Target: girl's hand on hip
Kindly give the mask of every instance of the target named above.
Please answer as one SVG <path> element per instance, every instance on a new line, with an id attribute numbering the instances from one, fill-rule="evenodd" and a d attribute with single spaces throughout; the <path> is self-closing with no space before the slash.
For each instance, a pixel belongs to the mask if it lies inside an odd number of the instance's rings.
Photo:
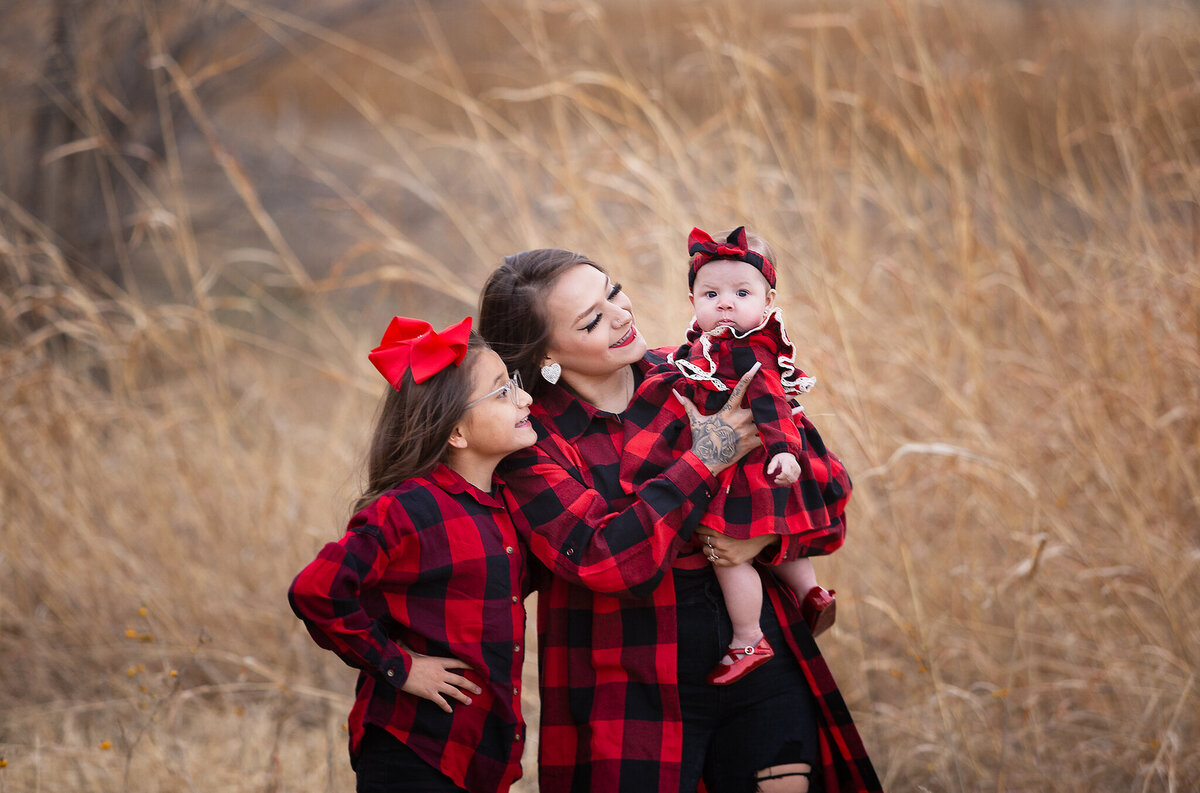
<path id="1" fill-rule="evenodd" d="M 468 679 L 449 670 L 469 668 L 469 665 L 456 658 L 448 658 L 411 653 L 413 659 L 408 678 L 400 690 L 434 702 L 447 713 L 452 712 L 452 706 L 446 698 L 452 699 L 468 705 L 472 702 L 466 691 L 478 695 L 482 690 Z"/>
<path id="2" fill-rule="evenodd" d="M 702 415 L 695 405 L 673 390 L 673 394 L 683 407 L 691 426 L 693 441 L 692 450 L 711 471 L 715 475 L 737 462 L 744 455 L 759 444 L 758 432 L 750 410 L 741 406 L 741 402 L 751 380 L 760 368 L 760 362 L 756 364 L 737 382 L 725 404 L 714 414 L 708 416 Z"/>
<path id="3" fill-rule="evenodd" d="M 769 545 L 778 540 L 779 536 L 771 535 L 757 536 L 742 540 L 728 537 L 717 533 L 707 528 L 700 528 L 695 535 L 702 544 L 702 549 L 714 566 L 731 567 L 751 562 Z"/>

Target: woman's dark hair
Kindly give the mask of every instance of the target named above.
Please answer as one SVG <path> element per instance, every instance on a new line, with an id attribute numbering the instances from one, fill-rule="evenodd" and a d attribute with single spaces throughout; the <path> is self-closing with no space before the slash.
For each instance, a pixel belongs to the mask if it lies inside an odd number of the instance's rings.
<path id="1" fill-rule="evenodd" d="M 463 417 L 474 386 L 472 372 L 479 353 L 489 348 L 480 335 L 471 331 L 464 360 L 457 366 L 448 366 L 424 382 L 416 384 L 410 371 L 405 373 L 399 391 L 389 385 L 379 408 L 367 458 L 367 485 L 354 506 L 356 512 L 406 480 L 428 473 L 449 454 L 448 441 L 453 430 Z"/>
<path id="2" fill-rule="evenodd" d="M 503 264 L 491 273 L 481 293 L 478 316 L 479 330 L 493 350 L 499 354 L 508 369 L 519 371 L 526 390 L 536 397 L 543 384 L 539 371 L 549 342 L 550 324 L 546 306 L 546 298 L 555 281 L 567 271 L 580 264 L 592 265 L 602 272 L 607 272 L 589 258 L 581 254 L 561 249 L 534 249 L 506 256 Z"/>

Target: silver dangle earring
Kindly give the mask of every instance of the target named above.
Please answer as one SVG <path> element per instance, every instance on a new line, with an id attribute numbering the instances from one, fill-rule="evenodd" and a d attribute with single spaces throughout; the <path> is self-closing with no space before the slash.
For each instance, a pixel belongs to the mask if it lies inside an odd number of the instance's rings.
<path id="1" fill-rule="evenodd" d="M 548 383 L 553 384 L 557 383 L 561 376 L 561 364 L 554 362 L 542 366 L 540 370 L 541 375 Z"/>

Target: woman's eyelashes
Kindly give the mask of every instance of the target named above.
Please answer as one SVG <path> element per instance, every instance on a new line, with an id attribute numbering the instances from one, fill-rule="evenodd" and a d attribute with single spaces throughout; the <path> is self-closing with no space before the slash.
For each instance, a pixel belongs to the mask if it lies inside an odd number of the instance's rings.
<path id="1" fill-rule="evenodd" d="M 597 327 L 602 317 L 602 313 L 597 313 L 594 319 L 583 328 L 584 332 L 591 333 Z M 612 285 L 607 298 L 608 302 L 612 300 L 622 291 L 622 286 L 619 282 Z"/>

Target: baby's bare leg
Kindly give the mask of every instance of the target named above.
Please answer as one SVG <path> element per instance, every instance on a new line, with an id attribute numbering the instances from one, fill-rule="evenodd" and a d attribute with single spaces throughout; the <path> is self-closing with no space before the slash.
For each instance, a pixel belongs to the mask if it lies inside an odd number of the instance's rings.
<path id="1" fill-rule="evenodd" d="M 733 635 L 730 648 L 743 648 L 756 645 L 763 636 L 759 623 L 762 606 L 761 578 L 750 562 L 730 567 L 715 566 L 714 570 L 721 588 L 733 628 Z"/>
<path id="2" fill-rule="evenodd" d="M 790 587 L 797 597 L 802 599 L 811 588 L 818 585 L 815 571 L 810 559 L 806 557 L 796 559 L 784 562 L 773 568 L 777 575 Z"/>

